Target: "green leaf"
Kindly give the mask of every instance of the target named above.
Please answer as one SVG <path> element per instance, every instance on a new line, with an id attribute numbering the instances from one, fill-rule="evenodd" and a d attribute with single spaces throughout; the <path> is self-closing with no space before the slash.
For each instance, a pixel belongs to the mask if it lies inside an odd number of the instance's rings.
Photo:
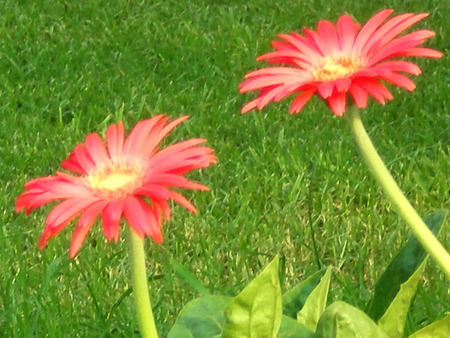
<path id="1" fill-rule="evenodd" d="M 175 272 L 197 291 L 197 292 L 203 296 L 211 295 L 210 291 L 200 282 L 198 280 L 187 268 L 177 261 L 170 257 L 169 260 L 170 263 Z"/>
<path id="2" fill-rule="evenodd" d="M 448 338 L 450 334 L 450 314 L 440 320 L 433 323 L 425 327 L 411 335 L 407 338 Z"/>
<path id="3" fill-rule="evenodd" d="M 391 338 L 402 338 L 407 315 L 411 301 L 415 294 L 419 280 L 426 266 L 427 258 L 426 258 L 419 267 L 408 280 L 408 281 L 401 285 L 399 291 L 384 314 L 378 322 L 378 324 Z"/>
<path id="4" fill-rule="evenodd" d="M 332 304 L 326 308 L 318 323 L 314 338 L 389 338 L 382 329 L 377 326 L 375 322 L 362 311 L 344 302 L 339 301 Z"/>
<path id="5" fill-rule="evenodd" d="M 187 338 L 191 337 L 200 338 L 208 338 L 221 337 L 223 327 L 225 320 L 224 312 L 231 299 L 230 297 L 220 296 L 206 296 L 204 297 L 198 298 L 188 303 L 180 313 L 169 333 L 168 338 Z"/>
<path id="6" fill-rule="evenodd" d="M 281 292 L 279 281 L 278 272 L 279 259 L 277 255 L 272 262 L 237 296 L 231 300 L 225 311 L 225 316 L 226 320 L 223 332 L 223 337 L 231 337 L 235 338 L 244 337 L 276 337 L 281 323 L 282 315 Z"/>
<path id="7" fill-rule="evenodd" d="M 283 315 L 282 318 L 281 325 L 280 329 L 278 333 L 278 338 L 314 338 L 314 332 L 304 325 L 289 316 Z"/>
<path id="8" fill-rule="evenodd" d="M 321 279 L 324 275 L 327 269 L 323 269 L 318 271 L 304 281 L 285 293 L 282 298 L 283 306 L 283 314 L 290 317 L 297 319 L 297 314 L 303 307 L 307 299 L 310 294 L 319 283 Z"/>
<path id="9" fill-rule="evenodd" d="M 313 331 L 315 331 L 319 319 L 326 307 L 327 299 L 331 276 L 331 267 L 328 267 L 324 275 L 319 283 L 310 294 L 306 300 L 303 307 L 297 314 L 297 320 L 306 326 Z"/>
<path id="10" fill-rule="evenodd" d="M 427 255 L 425 251 L 415 237 L 411 237 L 403 249 L 401 249 L 386 269 L 383 274 L 376 283 L 374 296 L 369 304 L 367 313 L 373 320 L 378 321 L 382 317 L 399 291 L 401 285 L 405 283 L 414 273 L 422 263 Z M 440 210 L 425 218 L 424 221 L 433 233 L 437 236 L 447 214 L 447 210 Z"/>

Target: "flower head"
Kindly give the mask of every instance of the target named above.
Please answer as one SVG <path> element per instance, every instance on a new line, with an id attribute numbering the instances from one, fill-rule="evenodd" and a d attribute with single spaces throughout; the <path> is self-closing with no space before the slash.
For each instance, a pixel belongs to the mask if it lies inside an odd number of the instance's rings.
<path id="1" fill-rule="evenodd" d="M 117 241 L 119 237 L 120 220 L 123 216 L 135 233 L 141 237 L 147 236 L 152 237 L 155 242 L 162 242 L 161 225 L 163 216 L 168 221 L 170 217 L 170 207 L 167 200 L 174 200 L 190 211 L 195 213 L 196 209 L 186 198 L 169 188 L 175 187 L 199 190 L 209 190 L 206 186 L 187 180 L 183 175 L 194 169 L 204 168 L 217 161 L 211 148 L 200 146 L 206 141 L 202 139 L 192 139 L 177 143 L 160 150 L 158 146 L 165 136 L 188 117 L 182 117 L 168 123 L 169 118 L 159 115 L 138 123 L 125 140 L 124 135 L 124 128 L 121 122 L 108 128 L 106 135 L 106 147 L 98 134 L 93 133 L 86 137 L 84 144 L 79 144 L 60 167 L 78 175 L 65 172 L 57 172 L 55 176 L 43 177 L 32 180 L 25 184 L 26 191 L 19 196 L 16 203 L 16 211 L 26 210 L 27 215 L 34 209 L 53 201 L 62 201 L 51 210 L 47 217 L 44 230 L 38 242 L 40 249 L 44 248 L 49 240 L 61 231 L 76 217 L 80 215 L 72 239 L 69 254 L 73 258 L 79 250 L 85 237 L 97 217 L 101 216 L 104 234 L 107 239 Z"/>
<path id="2" fill-rule="evenodd" d="M 334 114 L 341 116 L 345 113 L 347 92 L 351 96 L 357 107 L 362 108 L 366 107 L 369 95 L 382 104 L 393 98 L 392 94 L 379 80 L 386 81 L 410 91 L 415 90 L 415 85 L 404 73 L 418 75 L 422 72 L 417 65 L 408 61 L 393 59 L 398 57 L 411 56 L 438 58 L 442 56 L 441 52 L 427 48 L 417 47 L 436 34 L 429 30 L 419 30 L 399 37 L 404 31 L 428 15 L 424 13 L 415 15 L 410 13 L 395 16 L 386 21 L 393 11 L 388 9 L 379 12 L 361 27 L 348 15 L 344 15 L 339 18 L 336 26 L 325 20 L 319 22 L 316 31 L 303 28 L 303 36 L 296 33 L 278 35 L 283 41 L 275 41 L 271 44 L 277 50 L 258 57 L 257 60 L 265 60 L 273 64 L 283 64 L 291 66 L 270 67 L 250 72 L 245 76 L 246 80 L 240 86 L 240 93 L 256 90 L 260 90 L 257 98 L 246 104 L 242 109 L 243 114 L 255 108 L 261 109 L 272 101 L 276 102 L 293 93 L 299 93 L 290 106 L 290 113 L 299 113 L 313 94 L 317 94 L 327 102 Z"/>

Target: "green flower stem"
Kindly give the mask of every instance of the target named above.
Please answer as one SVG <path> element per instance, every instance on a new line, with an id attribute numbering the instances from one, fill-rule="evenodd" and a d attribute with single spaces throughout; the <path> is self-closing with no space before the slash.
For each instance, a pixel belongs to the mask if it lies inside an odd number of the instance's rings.
<path id="1" fill-rule="evenodd" d="M 446 275 L 450 280 L 450 255 L 441 244 L 429 229 L 401 191 L 372 144 L 371 140 L 367 133 L 361 120 L 359 112 L 356 107 L 352 107 L 346 113 L 352 132 L 366 162 L 372 173 L 400 214 L 407 223 L 415 236 L 426 250 L 433 258 L 441 268 Z"/>
<path id="2" fill-rule="evenodd" d="M 129 227 L 127 227 L 128 231 L 129 246 L 131 263 L 131 279 L 134 297 L 134 300 L 141 334 L 143 338 L 153 338 L 158 337 L 151 306 L 147 282 L 144 248 L 143 240 Z"/>

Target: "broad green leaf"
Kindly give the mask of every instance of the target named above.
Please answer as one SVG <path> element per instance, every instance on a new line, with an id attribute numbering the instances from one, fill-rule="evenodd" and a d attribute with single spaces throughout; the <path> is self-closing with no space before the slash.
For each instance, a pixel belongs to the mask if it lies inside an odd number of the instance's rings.
<path id="1" fill-rule="evenodd" d="M 283 315 L 282 317 L 281 326 L 277 338 L 313 338 L 315 333 L 305 326 L 289 316 Z"/>
<path id="2" fill-rule="evenodd" d="M 170 256 L 169 261 L 170 263 L 175 272 L 187 282 L 192 287 L 200 294 L 203 296 L 206 296 L 211 294 L 207 288 L 200 282 L 198 280 L 193 273 L 189 271 L 186 267 L 172 258 Z"/>
<path id="3" fill-rule="evenodd" d="M 369 305 L 367 313 L 371 318 L 377 321 L 382 317 L 399 291 L 401 285 L 405 283 L 422 263 L 426 256 L 425 251 L 415 237 L 411 237 L 403 248 L 399 251 L 375 285 L 375 293 Z M 440 210 L 425 218 L 424 221 L 433 233 L 437 236 L 447 214 L 447 210 Z"/>
<path id="4" fill-rule="evenodd" d="M 412 298 L 414 297 L 420 277 L 425 269 L 427 258 L 426 258 L 419 267 L 408 280 L 408 281 L 401 285 L 399 291 L 384 314 L 378 322 L 378 324 L 391 338 L 402 338 L 406 319 Z"/>
<path id="5" fill-rule="evenodd" d="M 307 279 L 296 286 L 292 289 L 283 294 L 282 300 L 283 304 L 283 314 L 293 318 L 297 318 L 297 314 L 303 307 L 307 299 L 310 294 L 319 283 L 321 279 L 324 275 L 327 269 L 323 269 L 318 271 L 311 276 Z"/>
<path id="6" fill-rule="evenodd" d="M 272 262 L 252 281 L 247 286 L 241 293 L 231 300 L 225 311 L 225 317 L 226 319 L 223 332 L 223 337 L 230 337 L 234 338 L 245 337 L 276 337 L 280 327 L 282 317 L 281 290 L 279 282 L 278 271 L 279 259 L 277 255 Z"/>
<path id="7" fill-rule="evenodd" d="M 411 335 L 407 338 L 448 338 L 450 335 L 450 314 L 440 320 L 433 323 L 425 327 Z"/>
<path id="8" fill-rule="evenodd" d="M 231 299 L 230 297 L 220 296 L 206 296 L 195 299 L 187 304 L 180 313 L 169 333 L 168 338 L 208 338 L 221 337 L 223 327 L 225 320 L 224 312 Z"/>
<path id="9" fill-rule="evenodd" d="M 331 276 L 331 267 L 328 267 L 324 275 L 321 279 L 319 283 L 310 294 L 305 302 L 303 307 L 297 314 L 297 320 L 313 331 L 315 331 L 319 319 L 326 307 L 327 299 Z"/>
<path id="10" fill-rule="evenodd" d="M 338 301 L 327 307 L 323 313 L 318 323 L 314 338 L 389 338 L 382 329 L 377 326 L 375 322 L 362 311 L 344 302 Z"/>

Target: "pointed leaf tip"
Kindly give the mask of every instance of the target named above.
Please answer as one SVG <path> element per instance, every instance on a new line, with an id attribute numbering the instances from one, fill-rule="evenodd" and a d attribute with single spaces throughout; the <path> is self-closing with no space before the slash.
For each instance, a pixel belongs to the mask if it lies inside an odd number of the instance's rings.
<path id="1" fill-rule="evenodd" d="M 276 337 L 280 328 L 282 317 L 281 291 L 278 274 L 279 260 L 277 255 L 258 276 L 253 280 L 247 286 L 241 293 L 231 300 L 225 311 L 225 316 L 226 320 L 223 332 L 223 337 Z"/>
<path id="2" fill-rule="evenodd" d="M 298 312 L 297 316 L 297 320 L 313 331 L 315 331 L 318 322 L 320 318 L 326 307 L 326 305 L 328 294 L 331 277 L 331 267 L 328 267 L 324 275 L 321 279 L 319 283 L 310 294 L 307 299 L 302 309 Z"/>

